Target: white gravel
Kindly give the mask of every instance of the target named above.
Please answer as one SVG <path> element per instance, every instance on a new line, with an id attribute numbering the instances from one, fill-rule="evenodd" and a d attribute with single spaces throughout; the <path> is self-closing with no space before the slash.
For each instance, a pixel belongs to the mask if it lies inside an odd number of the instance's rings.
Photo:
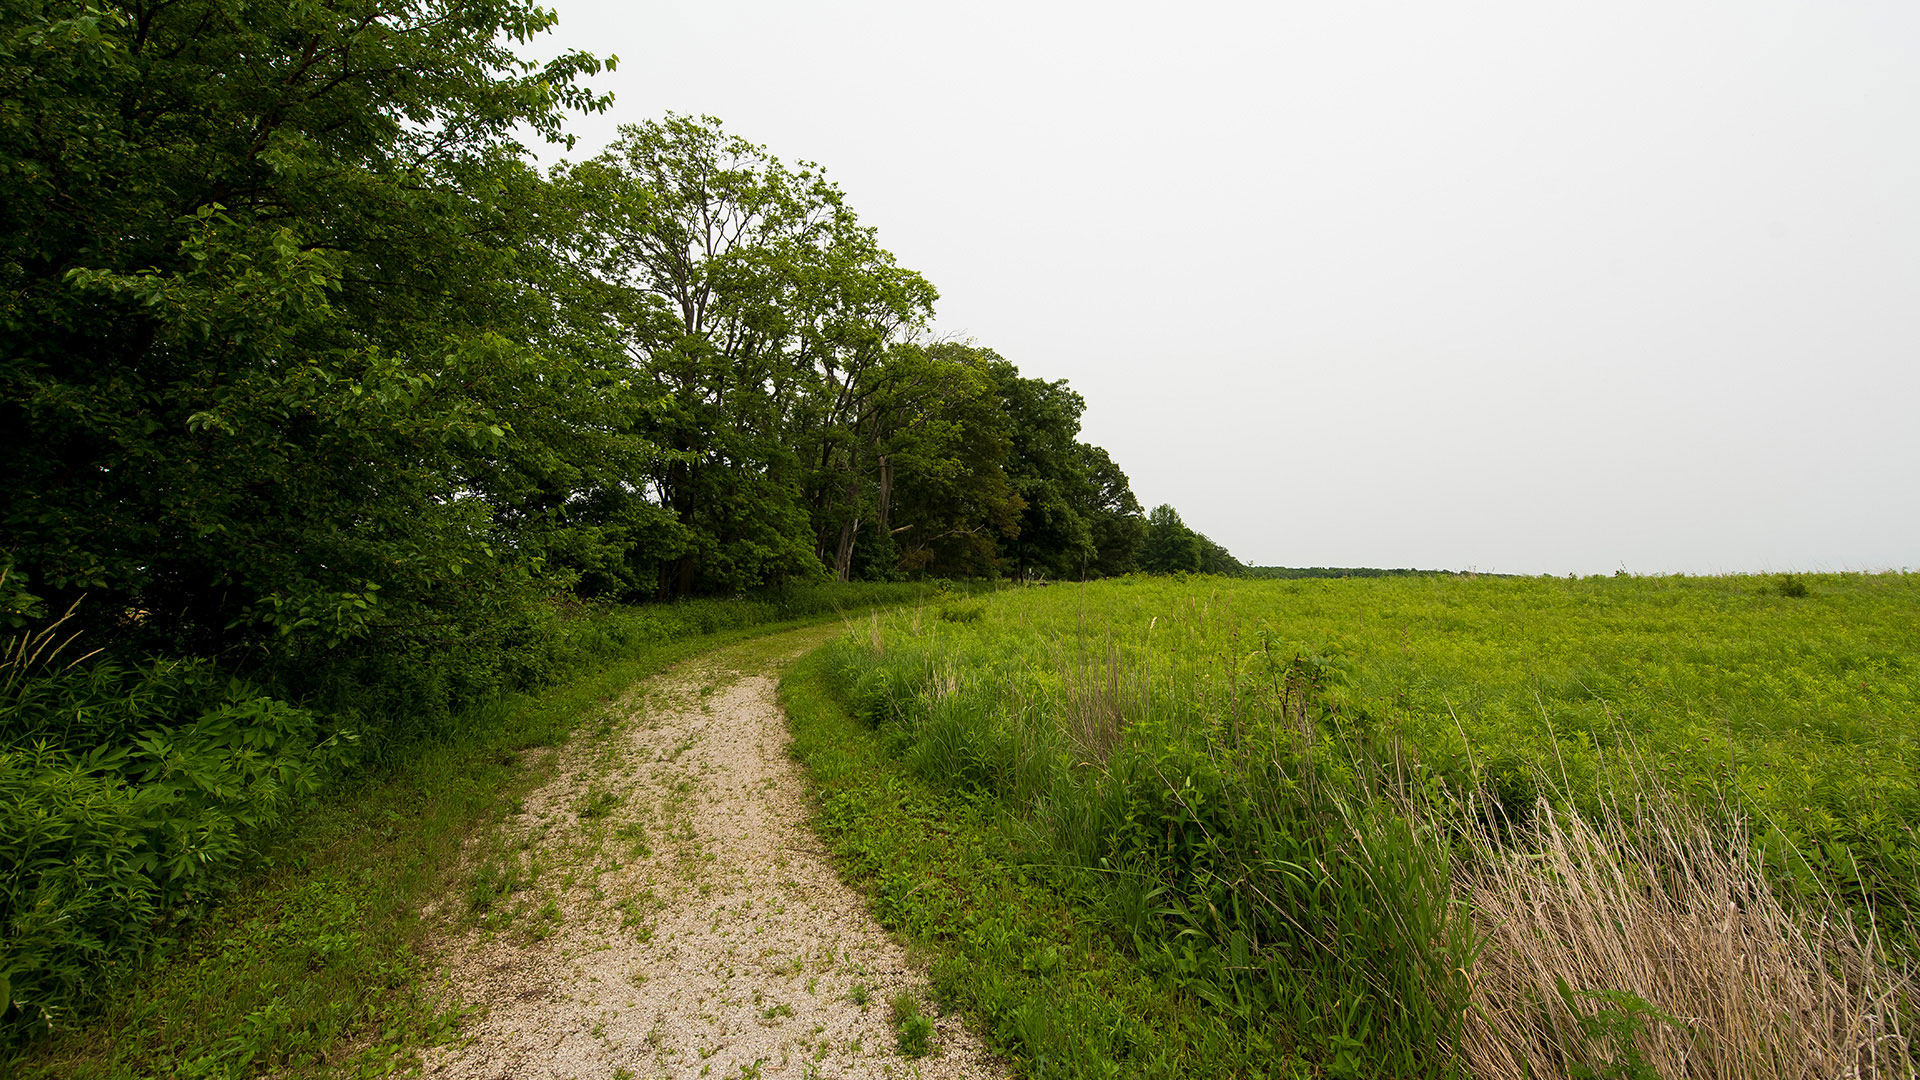
<path id="1" fill-rule="evenodd" d="M 494 925 L 476 920 L 466 895 L 449 897 L 434 915 L 448 928 L 440 947 L 452 994 L 475 1011 L 462 1023 L 459 1041 L 428 1053 L 425 1074 L 445 1078 L 847 1077 L 987 1078 L 1007 1075 L 957 1019 L 935 1014 L 922 972 L 872 919 L 805 825 L 805 791 L 799 768 L 785 753 L 789 735 L 775 696 L 778 668 L 829 634 L 816 628 L 728 648 L 652 679 L 615 707 L 625 717 L 600 739 L 582 735 L 562 751 L 554 780 L 526 799 L 506 839 L 532 885 L 493 906 Z M 929 1057 L 899 1055 L 889 1001 L 901 991 L 912 993 L 936 1024 Z"/>

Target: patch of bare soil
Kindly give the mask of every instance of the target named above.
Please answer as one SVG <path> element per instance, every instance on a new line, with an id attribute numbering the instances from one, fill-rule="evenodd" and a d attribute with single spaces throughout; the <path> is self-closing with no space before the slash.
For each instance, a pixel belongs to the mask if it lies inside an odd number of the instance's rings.
<path id="1" fill-rule="evenodd" d="M 446 927 L 441 949 L 452 993 L 472 1010 L 456 1043 L 428 1053 L 425 1074 L 441 1078 L 844 1077 L 984 1078 L 1006 1075 L 956 1018 L 937 1016 L 928 1003 L 924 975 L 872 919 L 807 828 L 804 779 L 785 751 L 789 735 L 775 696 L 778 667 L 825 638 L 816 628 L 725 649 L 648 681 L 615 706 L 615 719 L 598 738 L 577 737 L 553 764 L 556 778 L 525 800 L 501 837 L 478 841 L 469 862 L 466 893 L 446 898 L 431 915 Z M 903 1056 L 890 1003 L 904 992 L 935 1022 L 928 1056 Z"/>

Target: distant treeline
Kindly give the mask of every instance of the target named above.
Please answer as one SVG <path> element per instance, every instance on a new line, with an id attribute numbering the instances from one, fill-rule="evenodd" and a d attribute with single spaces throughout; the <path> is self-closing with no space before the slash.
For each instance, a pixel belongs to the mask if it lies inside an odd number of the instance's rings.
<path id="1" fill-rule="evenodd" d="M 1425 570 L 1408 568 L 1324 567 L 1298 567 L 1253 566 L 1245 568 L 1244 577 L 1265 579 L 1361 578 L 1436 576 L 1462 576 L 1459 572 L 1446 570 Z"/>

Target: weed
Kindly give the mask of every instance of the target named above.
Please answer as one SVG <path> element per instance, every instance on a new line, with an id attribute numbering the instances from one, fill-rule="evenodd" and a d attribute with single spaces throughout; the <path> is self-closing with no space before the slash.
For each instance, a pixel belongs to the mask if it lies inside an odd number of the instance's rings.
<path id="1" fill-rule="evenodd" d="M 607 816 L 624 801 L 624 796 L 604 789 L 594 788 L 580 800 L 576 807 L 579 818 L 584 821 L 596 820 Z"/>
<path id="2" fill-rule="evenodd" d="M 647 858 L 653 854 L 649 843 L 646 827 L 638 822 L 627 822 L 615 829 L 615 836 L 626 842 L 626 857 L 635 860 Z"/>
<path id="3" fill-rule="evenodd" d="M 492 910 L 496 904 L 527 887 L 523 875 L 523 867 L 517 859 L 507 859 L 487 862 L 475 871 L 467 889 L 467 908 L 473 914 L 484 914 Z"/>
<path id="4" fill-rule="evenodd" d="M 1572 990 L 1564 977 L 1555 976 L 1557 994 L 1567 1011 L 1577 1018 L 1579 1032 L 1589 1053 L 1598 1058 L 1598 1065 L 1576 1060 L 1569 1065 L 1571 1080 L 1661 1080 L 1641 1045 L 1653 1024 L 1663 1024 L 1686 1036 L 1693 1034 L 1688 1026 L 1627 990 Z M 1588 1013 L 1582 1006 L 1582 999 L 1598 1003 L 1598 1008 Z"/>
<path id="5" fill-rule="evenodd" d="M 890 1016 L 896 1035 L 897 1050 L 901 1056 L 916 1058 L 926 1056 L 929 1051 L 929 1044 L 933 1031 L 932 1021 L 921 1012 L 918 1001 L 911 993 L 902 991 L 889 1000 Z"/>

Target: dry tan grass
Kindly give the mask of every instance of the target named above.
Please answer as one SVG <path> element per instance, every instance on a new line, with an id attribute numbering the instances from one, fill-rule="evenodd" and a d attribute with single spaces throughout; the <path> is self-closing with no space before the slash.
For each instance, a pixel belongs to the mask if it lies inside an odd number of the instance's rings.
<path id="1" fill-rule="evenodd" d="M 80 631 L 69 632 L 64 638 L 60 636 L 60 629 L 74 617 L 81 601 L 85 599 L 84 595 L 74 601 L 58 619 L 37 630 L 23 630 L 0 646 L 0 695 L 10 694 L 18 682 L 38 663 L 50 671 L 62 652 L 79 637 Z M 68 670 L 103 651 L 96 648 L 71 660 L 59 670 Z M 11 568 L 0 568 L 0 585 L 4 585 Z"/>
<path id="2" fill-rule="evenodd" d="M 1066 734 L 1089 760 L 1104 764 L 1117 746 L 1130 717 L 1144 716 L 1148 692 L 1141 678 L 1124 670 L 1115 644 L 1108 642 L 1104 664 L 1091 664 L 1085 656 L 1076 664 L 1063 664 L 1061 668 L 1062 695 L 1059 706 L 1060 723 Z"/>
<path id="3" fill-rule="evenodd" d="M 1533 823 L 1505 844 L 1477 835 L 1474 856 L 1456 877 L 1456 888 L 1472 910 L 1485 944 L 1473 969 L 1473 992 L 1461 1049 L 1472 1075 L 1487 1079 L 1638 1075 L 1627 1066 L 1643 1065 L 1662 1078 L 1911 1078 L 1916 1074 L 1913 1048 L 1901 1017 L 1916 1005 L 1912 976 L 1880 959 L 1876 941 L 1837 910 L 1789 910 L 1769 888 L 1741 823 L 1719 827 L 1698 811 L 1656 794 L 1608 815 L 1600 822 L 1541 803 Z M 1578 992 L 1626 992 L 1657 1011 L 1642 1013 L 1631 1047 L 1575 1016 L 1622 1018 L 1637 1005 L 1633 999 Z M 1571 1006 L 1559 987 L 1562 979 L 1575 993 Z"/>

